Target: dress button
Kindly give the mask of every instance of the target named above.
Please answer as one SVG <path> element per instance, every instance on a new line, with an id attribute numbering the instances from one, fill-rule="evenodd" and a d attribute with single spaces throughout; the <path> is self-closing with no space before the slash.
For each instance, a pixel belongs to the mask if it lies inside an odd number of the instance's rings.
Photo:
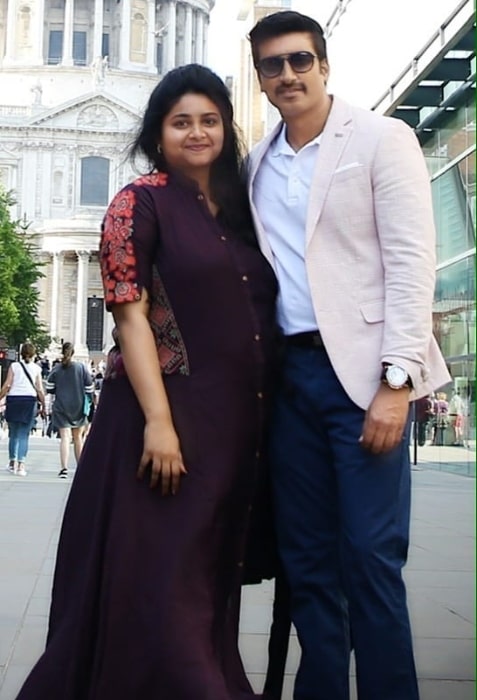
<path id="1" fill-rule="evenodd" d="M 197 199 L 201 201 L 204 200 L 204 195 L 200 194 L 197 197 Z"/>
<path id="2" fill-rule="evenodd" d="M 257 392 L 257 398 L 262 399 L 263 397 L 263 393 L 261 392 Z"/>
<path id="3" fill-rule="evenodd" d="M 220 240 L 225 241 L 227 240 L 226 236 L 222 235 L 220 236 Z"/>
<path id="4" fill-rule="evenodd" d="M 247 275 L 243 275 L 242 277 L 242 281 L 244 281 L 244 282 L 248 281 L 248 277 Z"/>
<path id="5" fill-rule="evenodd" d="M 245 562 L 241 561 L 237 563 L 237 565 L 239 568 L 243 568 L 244 564 L 244 563 Z"/>
<path id="6" fill-rule="evenodd" d="M 257 333 L 254 337 L 255 341 L 259 341 L 261 338 L 262 337 L 258 334 Z"/>
<path id="7" fill-rule="evenodd" d="M 255 454 L 255 456 L 257 459 L 260 458 L 261 454 L 259 450 L 257 450 Z"/>

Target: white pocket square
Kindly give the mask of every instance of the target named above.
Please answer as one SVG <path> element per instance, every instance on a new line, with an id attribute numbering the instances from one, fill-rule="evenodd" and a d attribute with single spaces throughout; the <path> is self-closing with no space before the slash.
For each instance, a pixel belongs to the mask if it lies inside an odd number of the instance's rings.
<path id="1" fill-rule="evenodd" d="M 334 171 L 336 175 L 337 174 L 344 171 L 351 169 L 351 168 L 362 167 L 363 164 L 362 164 L 358 162 L 353 162 L 348 164 L 341 166 Z"/>

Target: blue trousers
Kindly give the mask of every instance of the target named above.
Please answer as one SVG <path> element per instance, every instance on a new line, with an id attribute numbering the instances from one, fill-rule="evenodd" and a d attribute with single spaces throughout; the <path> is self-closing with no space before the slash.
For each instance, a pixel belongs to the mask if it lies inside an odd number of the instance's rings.
<path id="1" fill-rule="evenodd" d="M 291 614 L 300 642 L 302 654 L 295 685 L 294 700 L 349 700 L 349 647 L 354 647 L 359 700 L 419 700 L 405 588 L 401 573 L 407 557 L 409 531 L 410 497 L 409 426 L 401 445 L 391 452 L 376 456 L 363 449 L 358 442 L 365 415 L 347 396 L 336 376 L 324 349 L 290 348 L 286 352 L 271 430 L 271 458 L 279 550 L 291 589 Z"/>
<path id="2" fill-rule="evenodd" d="M 27 455 L 29 443 L 29 437 L 31 428 L 31 424 L 16 422 L 8 422 L 9 444 L 8 443 L 9 455 L 9 461 L 15 461 L 24 462 Z"/>

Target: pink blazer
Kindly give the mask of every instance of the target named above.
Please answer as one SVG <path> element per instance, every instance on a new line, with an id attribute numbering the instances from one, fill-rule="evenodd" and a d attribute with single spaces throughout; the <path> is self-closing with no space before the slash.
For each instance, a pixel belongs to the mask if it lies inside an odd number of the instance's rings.
<path id="1" fill-rule="evenodd" d="M 413 132 L 404 122 L 351 106 L 334 96 L 332 107 L 323 132 L 311 185 L 307 217 L 305 262 L 316 319 L 334 369 L 346 392 L 356 404 L 366 409 L 378 389 L 383 362 L 394 363 L 406 369 L 412 379 L 414 389 L 409 400 L 422 397 L 451 380 L 432 331 L 432 308 L 435 280 L 435 233 L 428 173 L 420 146 Z M 252 198 L 255 175 L 268 146 L 281 128 L 280 123 L 250 154 L 248 163 L 249 191 L 258 238 L 263 253 L 274 267 L 273 254 Z"/>

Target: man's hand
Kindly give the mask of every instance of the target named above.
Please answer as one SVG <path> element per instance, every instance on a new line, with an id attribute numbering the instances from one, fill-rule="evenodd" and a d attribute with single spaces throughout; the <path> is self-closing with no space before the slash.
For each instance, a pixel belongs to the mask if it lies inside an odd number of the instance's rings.
<path id="1" fill-rule="evenodd" d="M 366 413 L 362 434 L 360 441 L 363 447 L 375 454 L 386 452 L 396 447 L 401 441 L 409 410 L 409 390 L 408 386 L 398 390 L 393 389 L 382 383 Z"/>

